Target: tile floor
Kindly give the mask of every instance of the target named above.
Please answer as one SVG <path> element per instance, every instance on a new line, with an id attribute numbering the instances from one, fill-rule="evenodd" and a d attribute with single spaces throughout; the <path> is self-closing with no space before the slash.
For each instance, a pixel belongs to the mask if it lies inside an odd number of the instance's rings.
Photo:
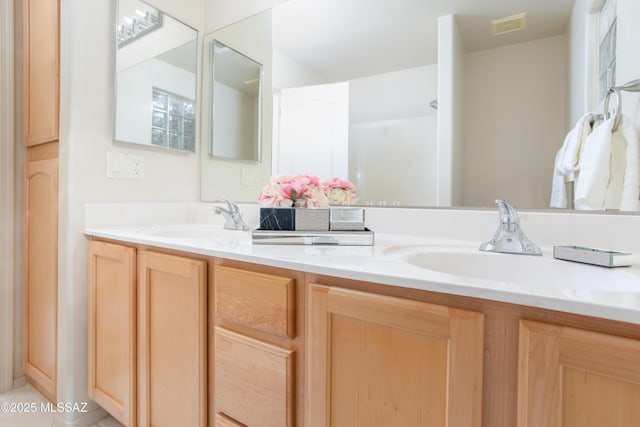
<path id="1" fill-rule="evenodd" d="M 50 427 L 54 425 L 54 414 L 47 411 L 42 411 L 40 405 L 46 402 L 35 390 L 28 386 L 23 386 L 0 395 L 0 427 Z M 108 417 L 90 427 L 123 427 L 119 423 Z M 34 408 L 35 412 L 25 412 L 22 409 L 26 403 L 29 409 Z M 16 411 L 21 410 L 18 412 L 11 412 L 11 410 Z"/>

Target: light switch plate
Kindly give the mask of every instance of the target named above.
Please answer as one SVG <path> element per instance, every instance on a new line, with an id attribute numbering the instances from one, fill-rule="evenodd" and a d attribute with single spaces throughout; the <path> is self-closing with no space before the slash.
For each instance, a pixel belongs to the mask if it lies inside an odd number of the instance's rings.
<path id="1" fill-rule="evenodd" d="M 139 180 L 144 178 L 144 156 L 124 153 L 115 151 L 107 151 L 106 166 L 106 176 L 110 178 L 129 179 Z"/>

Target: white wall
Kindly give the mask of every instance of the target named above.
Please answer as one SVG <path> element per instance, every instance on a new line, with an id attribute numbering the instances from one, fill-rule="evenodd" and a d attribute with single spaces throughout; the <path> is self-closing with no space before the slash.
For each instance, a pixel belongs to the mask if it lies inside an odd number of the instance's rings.
<path id="1" fill-rule="evenodd" d="M 465 57 L 465 166 L 466 170 L 465 189 L 465 206 L 494 206 L 497 198 L 506 200 L 518 208 L 548 206 L 555 155 L 566 135 L 565 118 L 565 71 L 566 43 L 563 35 L 493 49 L 469 53 Z"/>
<path id="2" fill-rule="evenodd" d="M 204 0 L 204 33 L 206 34 L 215 31 L 251 16 L 271 8 L 277 4 L 286 2 L 290 0 L 245 0 L 241 1 L 233 0 Z M 170 2 L 172 0 L 162 0 Z"/>
<path id="3" fill-rule="evenodd" d="M 96 0 L 61 0 L 61 77 L 60 150 L 59 275 L 58 399 L 63 402 L 87 402 L 87 241 L 83 233 L 84 205 L 90 202 L 118 202 L 151 201 L 193 202 L 199 200 L 198 183 L 198 156 L 113 142 L 114 48 L 115 2 Z M 143 155 L 145 163 L 144 179 L 138 181 L 111 179 L 105 173 L 106 153 L 110 150 Z M 153 0 L 153 4 L 195 28 L 202 28 L 203 4 L 198 0 L 175 2 L 168 0 Z M 58 425 L 70 425 L 79 414 L 59 414 Z"/>
<path id="4" fill-rule="evenodd" d="M 323 77 L 303 66 L 301 64 L 274 47 L 273 54 L 273 87 L 276 91 L 280 89 L 296 87 L 316 85 L 328 83 Z M 274 25 L 277 25 L 277 23 L 274 16 Z"/>
<path id="5" fill-rule="evenodd" d="M 463 168 L 459 167 L 462 153 L 464 148 L 463 113 L 462 106 L 464 102 L 463 86 L 464 66 L 464 46 L 457 27 L 454 15 L 448 15 L 438 18 L 438 108 L 437 131 L 438 144 L 437 177 L 438 184 L 437 195 L 437 206 L 444 206 L 459 205 L 462 200 L 462 188 L 461 183 L 465 173 Z"/>

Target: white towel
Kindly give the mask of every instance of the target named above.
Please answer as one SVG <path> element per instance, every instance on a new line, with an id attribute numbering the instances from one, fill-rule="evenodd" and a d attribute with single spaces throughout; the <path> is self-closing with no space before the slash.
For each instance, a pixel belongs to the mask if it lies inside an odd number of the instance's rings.
<path id="1" fill-rule="evenodd" d="M 568 135 L 566 148 L 564 151 L 560 166 L 560 172 L 566 174 L 570 174 L 579 170 L 580 162 L 580 158 L 583 148 L 585 140 L 592 131 L 592 121 L 593 113 L 587 113 L 580 118 L 572 130 Z"/>
<path id="2" fill-rule="evenodd" d="M 640 210 L 640 162 L 637 133 L 632 121 L 626 117 L 622 117 L 618 130 L 612 133 L 615 117 L 611 117 L 593 131 L 585 141 L 580 162 L 580 172 L 576 183 L 575 198 L 576 207 L 581 206 L 588 209 L 602 210 L 607 209 Z"/>
<path id="3" fill-rule="evenodd" d="M 627 144 L 625 154 L 626 164 L 621 195 L 621 200 L 619 209 L 623 211 L 640 211 L 640 140 L 633 120 L 623 117 L 619 130 L 623 134 Z"/>
<path id="4" fill-rule="evenodd" d="M 573 181 L 575 177 L 575 173 L 579 170 L 580 158 L 584 141 L 591 132 L 591 123 L 592 113 L 588 113 L 581 117 L 577 122 L 573 129 L 567 134 L 563 143 L 555 158 L 554 174 L 552 180 L 552 188 L 550 202 L 550 207 L 557 208 L 567 208 L 568 204 L 566 186 L 566 181 Z"/>

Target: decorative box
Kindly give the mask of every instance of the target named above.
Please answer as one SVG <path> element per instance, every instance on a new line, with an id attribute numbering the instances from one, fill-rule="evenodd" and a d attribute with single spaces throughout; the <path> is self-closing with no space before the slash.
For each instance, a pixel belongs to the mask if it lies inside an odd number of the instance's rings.
<path id="1" fill-rule="evenodd" d="M 295 230 L 295 209 L 291 208 L 260 208 L 260 223 L 259 230 L 288 230 L 290 231 Z"/>
<path id="2" fill-rule="evenodd" d="M 297 231 L 329 231 L 329 209 L 315 208 L 298 208 L 294 209 L 295 223 L 294 229 Z"/>
<path id="3" fill-rule="evenodd" d="M 329 229 L 333 231 L 360 231 L 365 230 L 364 215 L 364 209 L 360 208 L 330 208 L 330 220 Z"/>

